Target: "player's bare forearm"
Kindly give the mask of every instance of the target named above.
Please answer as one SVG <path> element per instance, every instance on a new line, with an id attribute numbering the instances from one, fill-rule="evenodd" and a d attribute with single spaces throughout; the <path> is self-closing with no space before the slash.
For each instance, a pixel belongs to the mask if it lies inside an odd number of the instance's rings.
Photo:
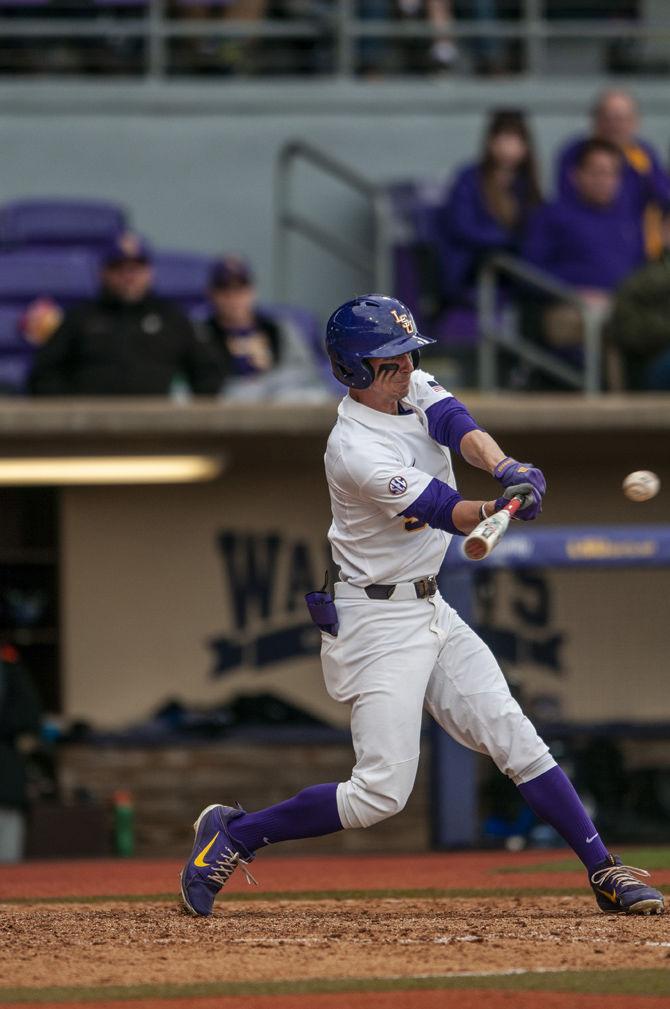
<path id="1" fill-rule="evenodd" d="M 481 508 L 483 504 L 488 517 L 495 511 L 495 500 L 487 501 L 461 500 L 454 506 L 452 514 L 452 521 L 456 528 L 466 535 L 473 531 L 482 520 Z"/>
<path id="2" fill-rule="evenodd" d="M 505 458 L 505 454 L 498 444 L 487 432 L 480 430 L 473 430 L 466 433 L 460 441 L 460 453 L 467 462 L 474 467 L 484 470 L 489 473 L 493 473 L 495 466 Z"/>

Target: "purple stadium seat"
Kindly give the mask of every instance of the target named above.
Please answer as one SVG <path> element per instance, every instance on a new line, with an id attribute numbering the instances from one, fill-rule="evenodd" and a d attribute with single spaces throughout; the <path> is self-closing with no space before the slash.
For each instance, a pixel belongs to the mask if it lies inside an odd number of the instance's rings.
<path id="1" fill-rule="evenodd" d="M 436 213 L 443 204 L 445 196 L 445 186 L 442 182 L 426 181 L 411 181 L 392 183 L 384 187 L 396 225 L 403 225 L 407 232 L 407 238 L 422 241 L 431 241 L 434 237 L 437 224 Z"/>
<path id="2" fill-rule="evenodd" d="M 466 305 L 450 306 L 436 318 L 428 328 L 428 334 L 438 341 L 440 345 L 446 349 L 475 349 L 478 344 L 479 338 L 476 308 Z"/>
<path id="3" fill-rule="evenodd" d="M 417 323 L 422 329 L 420 308 L 421 302 L 421 285 L 418 273 L 415 250 L 411 244 L 401 244 L 393 246 L 393 287 L 394 295 L 407 306 L 417 317 Z"/>
<path id="4" fill-rule="evenodd" d="M 116 204 L 104 201 L 57 199 L 21 200 L 6 204 L 0 209 L 0 242 L 6 246 L 39 245 L 100 247 L 109 243 L 127 228 L 126 212 Z"/>
<path id="5" fill-rule="evenodd" d="M 21 328 L 21 320 L 24 313 L 24 307 L 0 305 L 0 356 L 5 356 L 11 354 L 30 354 L 32 345 L 25 340 Z"/>
<path id="6" fill-rule="evenodd" d="M 98 289 L 98 261 L 94 254 L 81 250 L 60 250 L 55 248 L 37 250 L 25 249 L 9 252 L 0 253 L 0 303 L 7 305 L 25 306 L 35 298 L 49 296 L 65 306 L 81 299 L 93 297 Z"/>
<path id="7" fill-rule="evenodd" d="M 202 305 L 206 298 L 206 291 L 213 258 L 201 254 L 175 251 L 156 251 L 153 255 L 154 278 L 153 289 L 157 295 L 177 301 L 186 311 L 192 311 Z"/>
<path id="8" fill-rule="evenodd" d="M 26 354 L 0 356 L 0 395 L 20 395 L 26 390 L 27 381 L 32 365 L 34 350 Z"/>
<path id="9" fill-rule="evenodd" d="M 425 315 L 433 315 L 443 295 L 442 280 L 444 269 L 441 210 L 444 199 L 444 182 L 414 180 L 388 184 L 385 189 L 393 217 L 395 241 L 394 250 L 394 273 L 395 289 L 398 295 L 416 314 L 419 325 L 426 329 Z"/>
<path id="10" fill-rule="evenodd" d="M 387 184 L 384 188 L 385 193 L 390 205 L 393 216 L 396 222 L 402 222 L 411 224 L 418 199 L 418 185 L 416 181 L 401 181 Z"/>

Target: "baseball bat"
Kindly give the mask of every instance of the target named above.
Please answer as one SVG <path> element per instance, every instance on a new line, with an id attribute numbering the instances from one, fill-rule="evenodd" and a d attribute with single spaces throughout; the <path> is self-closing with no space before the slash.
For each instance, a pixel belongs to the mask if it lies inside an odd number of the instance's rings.
<path id="1" fill-rule="evenodd" d="M 509 503 L 489 517 L 480 522 L 464 541 L 463 550 L 467 558 L 477 562 L 487 557 L 505 534 L 512 518 L 516 513 L 526 502 L 526 495 L 512 497 Z"/>

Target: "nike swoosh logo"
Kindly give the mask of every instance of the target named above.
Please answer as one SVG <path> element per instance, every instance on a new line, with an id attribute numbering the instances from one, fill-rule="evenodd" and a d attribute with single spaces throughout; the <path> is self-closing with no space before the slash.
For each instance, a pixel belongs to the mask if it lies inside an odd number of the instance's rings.
<path id="1" fill-rule="evenodd" d="M 600 893 L 607 897 L 612 903 L 616 904 L 617 902 L 616 893 L 614 889 L 610 892 L 597 888 L 599 893 Z"/>
<path id="2" fill-rule="evenodd" d="M 211 864 L 205 861 L 205 857 L 215 842 L 219 835 L 218 831 L 202 851 L 198 854 L 194 860 L 194 864 L 198 867 L 206 867 Z"/>
<path id="3" fill-rule="evenodd" d="M 586 843 L 589 844 L 597 837 L 598 837 L 598 832 L 591 837 L 586 839 Z"/>

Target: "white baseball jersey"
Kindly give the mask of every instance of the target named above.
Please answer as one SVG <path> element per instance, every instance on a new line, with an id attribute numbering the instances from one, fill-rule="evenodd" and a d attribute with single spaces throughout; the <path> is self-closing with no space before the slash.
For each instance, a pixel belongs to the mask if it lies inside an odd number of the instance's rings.
<path id="1" fill-rule="evenodd" d="M 433 404 L 452 395 L 439 386 L 430 374 L 418 369 L 412 373 L 408 396 L 399 403 L 400 414 L 390 415 L 367 407 L 346 396 L 338 407 L 338 419 L 328 440 L 325 462 L 333 519 L 328 535 L 341 580 L 361 587 L 376 583 L 390 584 L 415 580 L 438 573 L 452 535 L 401 515 L 418 498 L 435 477 L 457 489 L 449 450 L 435 442 L 429 434 L 425 411 Z"/>

